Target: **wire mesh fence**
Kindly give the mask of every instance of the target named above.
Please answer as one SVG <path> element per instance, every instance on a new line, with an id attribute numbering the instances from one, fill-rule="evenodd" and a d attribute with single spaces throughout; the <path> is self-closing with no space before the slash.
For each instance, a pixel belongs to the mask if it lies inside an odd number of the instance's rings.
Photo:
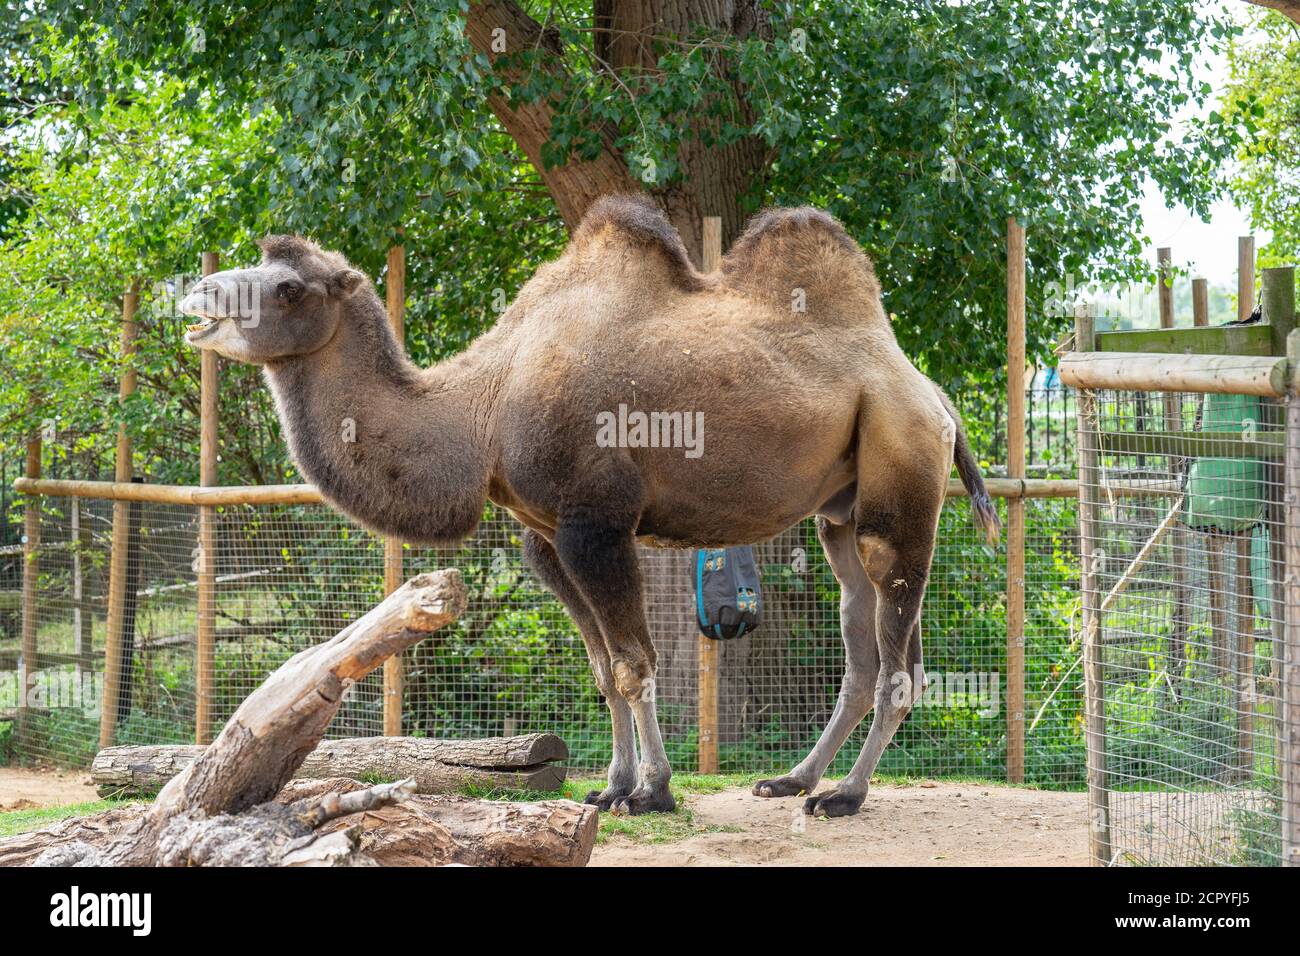
<path id="1" fill-rule="evenodd" d="M 455 549 L 405 549 L 405 575 L 448 565 L 461 569 L 471 596 L 463 619 L 406 653 L 403 732 L 438 737 L 476 737 L 547 730 L 565 737 L 574 767 L 596 771 L 610 758 L 608 714 L 592 680 L 581 640 L 562 608 L 523 565 L 519 525 L 506 513 L 489 507 L 477 532 Z M 298 650 L 331 636 L 383 598 L 383 543 L 322 505 L 218 508 L 214 719 L 223 722 L 267 674 Z M 726 772 L 782 773 L 803 757 L 831 716 L 843 671 L 837 586 L 810 520 L 756 547 L 763 578 L 764 622 L 755 633 L 720 646 L 718 705 L 719 766 Z M 1006 543 L 990 548 L 975 533 L 966 499 L 953 498 L 944 509 L 922 624 L 929 688 L 881 762 L 881 773 L 999 778 L 1006 774 Z M 42 497 L 32 692 L 12 746 L 17 757 L 84 766 L 98 749 L 113 503 L 102 500 Z M 114 739 L 120 743 L 188 742 L 194 740 L 199 508 L 139 502 L 131 506 L 124 659 Z M 1071 497 L 1026 501 L 1025 780 L 1042 786 L 1083 787 L 1085 775 L 1078 636 L 1077 502 Z M 658 709 L 671 759 L 677 769 L 694 769 L 699 754 L 698 643 L 688 569 L 690 553 L 645 549 L 641 557 L 650 627 L 659 653 Z M 1028 391 L 1031 475 L 1072 476 L 1073 396 L 1058 385 Z M 13 542 L 0 559 L 0 734 L 20 702 L 21 544 Z M 383 731 L 382 676 L 376 674 L 352 688 L 330 732 L 337 736 L 373 735 Z M 1005 420 L 995 420 L 977 398 L 961 403 L 975 447 L 986 462 L 1005 447 Z M 866 734 L 866 721 L 840 752 L 829 773 L 847 772 Z"/>
<path id="2" fill-rule="evenodd" d="M 455 550 L 406 550 L 405 573 L 455 565 L 464 575 L 472 598 L 463 619 L 406 654 L 404 732 L 437 737 L 473 737 L 549 730 L 567 739 L 575 768 L 597 769 L 609 759 L 609 720 L 590 674 L 581 641 L 562 608 L 522 564 L 519 526 L 508 515 L 490 508 L 478 532 Z M 268 673 L 298 650 L 331 636 L 382 599 L 383 543 L 322 506 L 232 507 L 219 508 L 214 716 L 223 721 Z M 785 769 L 803 756 L 831 715 L 843 666 L 836 585 L 809 521 L 757 547 L 764 578 L 765 622 L 753 636 L 722 645 L 719 702 L 720 759 L 723 771 L 765 772 Z M 978 541 L 965 499 L 953 499 L 945 510 L 923 624 L 930 689 L 881 765 L 884 773 L 997 777 L 1005 773 L 1005 554 Z M 85 765 L 97 748 L 102 693 L 112 504 L 90 499 L 42 498 L 33 690 L 14 744 L 18 757 Z M 186 742 L 193 740 L 198 510 L 191 506 L 133 503 L 121 697 L 115 740 L 120 743 Z M 1073 500 L 1030 501 L 1027 694 L 1030 711 L 1028 780 L 1072 787 L 1082 784 L 1081 696 L 1069 623 L 1077 598 Z M 659 713 L 675 766 L 693 769 L 697 753 L 697 641 L 685 552 L 646 549 L 642 557 L 651 627 L 659 650 Z M 339 737 L 382 733 L 381 675 L 375 674 L 351 689 L 331 732 Z M 18 707 L 20 656 L 11 648 L 0 662 L 0 711 Z M 831 772 L 848 769 L 866 726 L 844 749 Z M 7 609 L 6 636 L 17 633 L 19 614 Z"/>
<path id="3" fill-rule="evenodd" d="M 1158 865 L 1280 863 L 1282 814 L 1278 744 L 1284 733 L 1279 688 L 1283 640 L 1283 470 L 1286 431 L 1282 402 L 1253 396 L 1099 391 L 1084 394 L 1079 447 L 1097 462 L 1079 471 L 1092 526 L 1087 557 L 1092 583 L 1087 601 L 1095 627 L 1097 693 L 1103 733 L 1091 743 L 1102 811 L 1093 822 L 1104 863 Z"/>

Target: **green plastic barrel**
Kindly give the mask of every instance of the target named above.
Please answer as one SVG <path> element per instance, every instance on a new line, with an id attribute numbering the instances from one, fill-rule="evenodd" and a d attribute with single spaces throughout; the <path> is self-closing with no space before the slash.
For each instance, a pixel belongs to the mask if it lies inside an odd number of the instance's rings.
<path id="1" fill-rule="evenodd" d="M 1239 533 L 1253 527 L 1262 520 L 1266 505 L 1265 464 L 1262 460 L 1245 458 L 1198 458 L 1191 464 L 1188 475 L 1186 505 L 1183 518 L 1186 525 L 1199 530 L 1221 533 Z M 1201 429 L 1208 432 L 1239 432 L 1258 427 L 1261 417 L 1260 399 L 1253 396 L 1209 394 L 1204 399 Z"/>

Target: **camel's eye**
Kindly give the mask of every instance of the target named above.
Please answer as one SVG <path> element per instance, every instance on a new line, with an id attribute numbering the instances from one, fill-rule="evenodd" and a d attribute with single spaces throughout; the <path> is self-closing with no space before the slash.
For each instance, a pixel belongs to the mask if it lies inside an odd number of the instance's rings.
<path id="1" fill-rule="evenodd" d="M 283 301 L 291 303 L 297 301 L 303 293 L 304 287 L 301 283 L 294 281 L 286 281 L 280 283 L 277 288 L 277 297 Z"/>

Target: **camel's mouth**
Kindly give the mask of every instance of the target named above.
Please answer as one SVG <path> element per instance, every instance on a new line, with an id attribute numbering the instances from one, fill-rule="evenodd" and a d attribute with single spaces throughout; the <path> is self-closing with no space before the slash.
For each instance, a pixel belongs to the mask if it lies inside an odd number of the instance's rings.
<path id="1" fill-rule="evenodd" d="M 188 325 L 185 335 L 186 341 L 192 344 L 208 335 L 218 327 L 221 319 L 204 316 L 200 316 L 200 322 Z"/>

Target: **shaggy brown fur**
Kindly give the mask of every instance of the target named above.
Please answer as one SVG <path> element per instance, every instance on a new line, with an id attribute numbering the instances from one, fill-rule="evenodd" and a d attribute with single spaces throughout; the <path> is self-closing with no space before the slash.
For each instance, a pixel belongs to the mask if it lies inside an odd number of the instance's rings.
<path id="1" fill-rule="evenodd" d="M 583 635 L 614 723 L 615 751 L 608 788 L 592 801 L 630 813 L 670 808 L 669 773 L 654 713 L 655 652 L 646 626 L 634 539 L 679 546 L 717 546 L 762 541 L 814 513 L 845 593 L 850 669 L 836 716 L 814 753 L 788 778 L 765 782 L 764 796 L 812 788 L 834 751 L 864 714 L 859 685 L 876 685 L 877 715 L 857 770 L 838 791 L 817 797 L 809 812 L 854 812 L 863 800 L 869 773 L 912 700 L 914 667 L 920 664 L 919 614 L 939 512 L 954 459 L 975 503 L 975 518 L 995 535 L 997 523 L 955 413 L 937 388 L 913 368 L 894 340 L 871 263 L 833 218 L 810 208 L 760 213 L 713 275 L 698 274 L 668 221 L 646 199 L 613 196 L 595 205 L 560 259 L 541 268 L 494 327 L 460 355 L 427 370 L 413 367 L 393 337 L 374 289 L 339 257 L 293 236 L 267 239 L 262 266 L 209 276 L 205 289 L 227 291 L 251 284 L 262 308 L 255 325 L 213 308 L 202 287 L 186 303 L 187 311 L 214 319 L 190 331 L 192 343 L 265 366 L 297 464 L 333 504 L 369 527 L 419 543 L 455 539 L 471 532 L 487 498 L 511 510 L 528 528 L 528 560 L 570 610 Z M 605 447 L 597 439 L 599 417 L 620 409 L 704 416 L 703 454 L 691 458 L 679 447 Z M 642 749 L 639 769 L 631 736 L 634 717 Z"/>

